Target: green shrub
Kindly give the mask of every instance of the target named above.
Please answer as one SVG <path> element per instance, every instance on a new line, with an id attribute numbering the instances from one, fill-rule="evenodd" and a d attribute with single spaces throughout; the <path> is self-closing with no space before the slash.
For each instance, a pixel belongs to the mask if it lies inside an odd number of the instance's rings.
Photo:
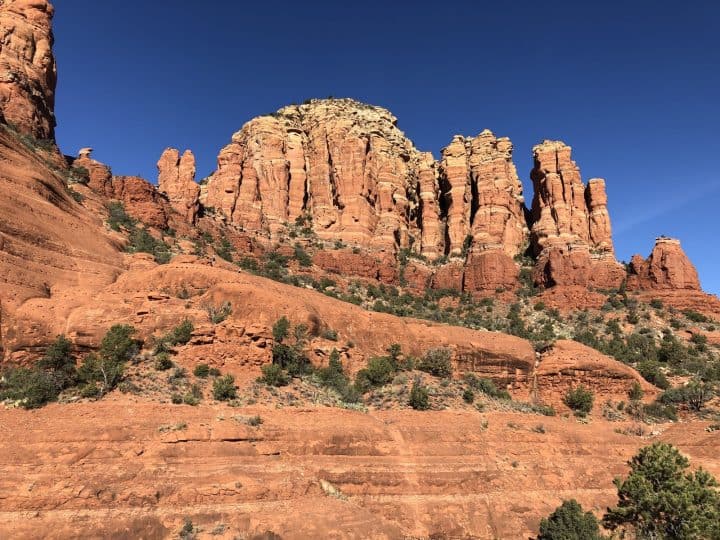
<path id="1" fill-rule="evenodd" d="M 585 416 L 592 411 L 594 398 L 592 392 L 582 385 L 577 386 L 577 387 L 569 389 L 564 397 L 563 402 L 579 416 Z"/>
<path id="2" fill-rule="evenodd" d="M 388 357 L 373 357 L 368 360 L 367 367 L 360 370 L 356 375 L 356 379 L 355 384 L 358 390 L 363 394 L 372 388 L 382 386 L 391 382 L 396 371 L 393 361 Z"/>
<path id="3" fill-rule="evenodd" d="M 75 357 L 72 354 L 72 342 L 61 334 L 47 349 L 44 356 L 40 360 L 36 366 L 41 370 L 47 372 L 58 394 L 63 390 L 72 386 L 77 383 L 77 373 Z"/>
<path id="4" fill-rule="evenodd" d="M 715 395 L 712 386 L 706 383 L 697 380 L 693 380 L 683 386 L 668 389 L 659 397 L 659 401 L 664 404 L 684 404 L 691 410 L 696 411 L 700 411 L 706 402 L 710 400 Z"/>
<path id="5" fill-rule="evenodd" d="M 132 337 L 136 330 L 130 325 L 114 325 L 108 331 L 102 341 L 98 354 L 88 354 L 78 370 L 78 379 L 86 385 L 98 387 L 98 395 L 102 395 L 115 388 L 122 378 L 126 362 L 132 359 L 139 352 L 140 343 Z"/>
<path id="6" fill-rule="evenodd" d="M 183 402 L 183 396 L 177 393 L 173 393 L 171 396 L 171 402 L 174 404 L 182 404 Z"/>
<path id="7" fill-rule="evenodd" d="M 490 397 L 500 399 L 510 400 L 511 398 L 510 394 L 505 390 L 499 390 L 492 380 L 484 378 L 478 378 L 474 373 L 466 373 L 463 377 L 465 383 L 469 385 L 473 390 L 478 391 Z"/>
<path id="8" fill-rule="evenodd" d="M 237 394 L 234 382 L 235 381 L 233 376 L 229 374 L 215 379 L 213 383 L 213 398 L 219 401 L 225 401 L 235 399 Z"/>
<path id="9" fill-rule="evenodd" d="M 409 400 L 408 402 L 411 407 L 416 410 L 426 410 L 430 408 L 429 397 L 429 393 L 427 389 L 419 380 L 415 380 L 411 389 Z"/>
<path id="10" fill-rule="evenodd" d="M 115 364 L 122 363 L 128 361 L 140 351 L 140 343 L 132 337 L 136 331 L 132 326 L 119 324 L 111 327 L 106 334 L 101 342 L 99 353 L 101 357 Z"/>
<path id="11" fill-rule="evenodd" d="M 287 317 L 283 316 L 274 323 L 272 330 L 273 338 L 276 343 L 281 343 L 288 337 L 289 333 L 290 326 L 290 322 Z"/>
<path id="12" fill-rule="evenodd" d="M 450 377 L 452 376 L 451 351 L 446 348 L 435 348 L 427 351 L 423 358 L 419 364 L 417 369 L 438 377 Z"/>
<path id="13" fill-rule="evenodd" d="M 561 505 L 546 518 L 541 519 L 539 535 L 536 540 L 600 540 L 604 537 L 600 533 L 599 522 L 592 512 L 584 512 L 581 506 L 575 499 L 563 501 Z"/>
<path id="14" fill-rule="evenodd" d="M 262 376 L 259 380 L 264 383 L 270 386 L 280 387 L 289 384 L 289 378 L 287 374 L 280 365 L 272 363 L 261 366 Z"/>
<path id="15" fill-rule="evenodd" d="M 326 329 L 326 330 L 322 332 L 321 336 L 325 339 L 332 341 L 337 341 L 338 339 L 338 333 L 334 330 L 330 329 Z"/>
<path id="16" fill-rule="evenodd" d="M 678 419 L 677 412 L 675 406 L 671 404 L 663 404 L 657 401 L 649 404 L 643 405 L 642 410 L 645 415 L 655 419 L 662 420 L 677 421 Z"/>
<path id="17" fill-rule="evenodd" d="M 475 394 L 472 389 L 468 388 L 464 390 L 463 395 L 463 399 L 466 403 L 471 404 L 473 403 L 475 398 Z"/>
<path id="18" fill-rule="evenodd" d="M 233 262 L 233 258 L 232 254 L 235 250 L 234 247 L 228 240 L 225 236 L 222 236 L 219 241 L 214 248 L 217 255 L 221 258 L 229 262 Z"/>
<path id="19" fill-rule="evenodd" d="M 301 267 L 308 267 L 312 266 L 312 258 L 304 250 L 300 243 L 296 243 L 294 247 L 294 257 L 298 262 Z"/>
<path id="20" fill-rule="evenodd" d="M 131 253 L 147 253 L 152 255 L 157 263 L 162 264 L 168 263 L 171 257 L 170 246 L 165 242 L 154 237 L 143 227 L 134 227 L 130 230 L 129 243 L 125 250 Z"/>
<path id="21" fill-rule="evenodd" d="M 23 407 L 29 409 L 38 408 L 51 401 L 57 399 L 58 391 L 52 377 L 49 373 L 39 369 L 16 368 L 6 371 L 0 381 L 0 399 L 9 399 L 19 401 Z"/>
<path id="22" fill-rule="evenodd" d="M 705 323 L 710 322 L 710 319 L 706 316 L 696 311 L 688 309 L 683 311 L 683 315 L 691 321 L 697 323 Z"/>
<path id="23" fill-rule="evenodd" d="M 156 355 L 155 360 L 154 366 L 156 370 L 161 371 L 165 371 L 170 369 L 173 367 L 173 363 L 168 353 L 166 352 L 161 352 Z"/>
<path id="24" fill-rule="evenodd" d="M 206 378 L 209 376 L 210 372 L 210 368 L 208 364 L 199 364 L 195 367 L 193 372 L 196 377 L 202 378 Z"/>
<path id="25" fill-rule="evenodd" d="M 115 231 L 120 231 L 122 227 L 129 230 L 135 227 L 136 221 L 127 214 L 122 203 L 116 201 L 112 201 L 107 204 L 108 216 L 107 223 L 110 228 Z"/>
<path id="26" fill-rule="evenodd" d="M 670 384 L 667 378 L 661 370 L 658 361 L 647 360 L 639 363 L 637 367 L 638 372 L 642 375 L 645 380 L 661 389 L 666 389 L 670 387 Z"/>
<path id="27" fill-rule="evenodd" d="M 644 392 L 641 385 L 636 381 L 634 381 L 628 393 L 628 398 L 632 401 L 638 401 L 642 399 Z"/>

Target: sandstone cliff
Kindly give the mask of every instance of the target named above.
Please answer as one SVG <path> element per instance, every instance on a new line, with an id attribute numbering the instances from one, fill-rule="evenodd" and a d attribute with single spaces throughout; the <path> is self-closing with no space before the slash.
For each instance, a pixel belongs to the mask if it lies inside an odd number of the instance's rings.
<path id="1" fill-rule="evenodd" d="M 658 237 L 651 254 L 646 261 L 639 255 L 633 256 L 629 268 L 628 287 L 638 289 L 658 289 L 699 290 L 701 289 L 697 271 L 682 249 L 679 240 L 665 237 Z"/>
<path id="2" fill-rule="evenodd" d="M 560 141 L 545 141 L 533 148 L 534 166 L 531 175 L 535 191 L 531 211 L 531 247 L 538 260 L 534 274 L 536 283 L 545 286 L 567 285 L 594 286 L 609 288 L 618 287 L 625 277 L 625 270 L 615 261 L 604 179 L 592 179 L 586 187 L 582 181 L 579 168 L 571 158 L 571 148 Z"/>
<path id="3" fill-rule="evenodd" d="M 163 153 L 157 165 L 159 173 L 158 178 L 158 187 L 159 191 L 166 194 L 173 209 L 181 215 L 189 224 L 194 224 L 200 207 L 199 203 L 200 187 L 195 181 L 196 168 L 194 154 L 187 149 L 180 158 L 178 149 L 168 148 Z"/>
<path id="4" fill-rule="evenodd" d="M 6 0 L 0 3 L 0 112 L 4 122 L 10 124 L 21 133 L 30 135 L 38 139 L 54 139 L 54 129 L 56 124 L 54 114 L 54 105 L 56 81 L 56 67 L 52 49 L 53 39 L 51 23 L 54 12 L 52 5 L 45 0 Z"/>

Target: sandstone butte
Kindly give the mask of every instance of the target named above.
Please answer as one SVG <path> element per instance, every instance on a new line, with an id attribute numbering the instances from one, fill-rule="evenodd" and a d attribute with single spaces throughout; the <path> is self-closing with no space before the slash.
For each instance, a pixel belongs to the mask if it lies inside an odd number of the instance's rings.
<path id="1" fill-rule="evenodd" d="M 508 139 L 484 130 L 474 137 L 454 136 L 439 158 L 416 149 L 387 110 L 348 99 L 313 100 L 249 121 L 220 152 L 216 172 L 198 185 L 193 152 L 167 149 L 158 160 L 158 188 L 142 178 L 115 176 L 85 148 L 75 157 L 62 156 L 54 141 L 55 66 L 51 22 L 54 10 L 47 0 L 0 1 L 0 114 L 0 347 L 3 367 L 34 363 L 59 333 L 69 337 L 79 355 L 95 350 L 112 324 L 132 324 L 147 343 L 187 318 L 195 323 L 191 342 L 174 350 L 173 363 L 190 373 L 203 362 L 234 376 L 241 392 L 251 392 L 262 366 L 272 361 L 272 324 L 282 315 L 309 328 L 308 356 L 315 365 L 326 365 L 333 348 L 352 375 L 393 342 L 417 357 L 432 347 L 448 347 L 456 379 L 466 372 L 492 380 L 517 400 L 544 403 L 567 413 L 561 396 L 581 383 L 595 391 L 597 403 L 622 400 L 636 382 L 650 401 L 660 393 L 631 367 L 576 342 L 562 338 L 536 352 L 531 342 L 514 336 L 374 312 L 305 287 L 296 287 L 245 272 L 223 259 L 217 246 L 202 250 L 205 237 L 224 238 L 238 254 L 256 260 L 270 250 L 292 255 L 289 230 L 313 237 L 309 276 L 396 285 L 413 292 L 453 289 L 512 303 L 518 286 L 539 286 L 542 300 L 565 310 L 600 307 L 609 297 L 600 291 L 624 286 L 640 298 L 720 317 L 720 300 L 702 292 L 697 273 L 676 240 L 660 237 L 648 259 L 636 255 L 626 269 L 615 259 L 605 182 L 594 178 L 585 184 L 566 144 L 547 140 L 533 148 L 533 199 L 528 210 Z M 509 409 L 481 412 L 457 399 L 444 410 L 420 411 L 371 405 L 366 412 L 327 407 L 293 387 L 235 407 L 207 398 L 197 407 L 170 404 L 160 388 L 143 393 L 113 391 L 102 399 L 55 403 L 36 411 L 0 407 L 0 538 L 176 538 L 187 517 L 200 529 L 200 538 L 518 538 L 536 534 L 539 521 L 564 499 L 575 498 L 598 515 L 615 500 L 612 478 L 626 472 L 625 461 L 650 439 L 669 441 L 717 476 L 719 432 L 706 432 L 707 422 L 691 417 L 678 424 L 663 424 L 643 438 L 626 434 L 636 426 L 629 420 L 607 422 L 598 404 L 585 424 L 567 415 L 543 417 Z M 150 254 L 124 253 L 129 235 L 106 226 L 108 202 L 120 201 L 131 218 L 153 238 L 172 240 L 172 261 L 159 265 Z M 233 310 L 224 320 L 212 325 L 207 310 L 228 301 Z M 245 420 L 258 415 L 264 423 L 254 426 Z M 161 384 L 154 371 L 144 382 Z"/>

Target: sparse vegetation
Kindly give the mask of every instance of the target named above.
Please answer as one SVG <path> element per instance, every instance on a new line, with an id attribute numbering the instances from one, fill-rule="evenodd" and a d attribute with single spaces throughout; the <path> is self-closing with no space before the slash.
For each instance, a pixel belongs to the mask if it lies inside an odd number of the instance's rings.
<path id="1" fill-rule="evenodd" d="M 569 389 L 565 395 L 563 401 L 568 407 L 574 411 L 577 416 L 584 417 L 592 411 L 594 399 L 593 393 L 589 389 L 582 385 L 577 386 L 577 387 Z"/>
<path id="2" fill-rule="evenodd" d="M 233 376 L 228 374 L 224 376 L 216 378 L 213 383 L 213 388 L 212 390 L 214 399 L 221 401 L 228 401 L 236 398 L 237 394 L 235 384 L 235 380 Z"/>

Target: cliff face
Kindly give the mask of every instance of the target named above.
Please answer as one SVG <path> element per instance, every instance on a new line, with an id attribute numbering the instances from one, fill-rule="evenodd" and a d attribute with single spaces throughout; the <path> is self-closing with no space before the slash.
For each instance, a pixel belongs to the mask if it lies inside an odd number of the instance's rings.
<path id="1" fill-rule="evenodd" d="M 656 241 L 654 248 L 650 256 L 645 260 L 639 255 L 633 256 L 629 268 L 628 287 L 635 289 L 657 290 L 662 289 L 691 290 L 697 291 L 701 290 L 698 274 L 694 266 L 683 251 L 679 240 L 660 236 Z"/>
<path id="2" fill-rule="evenodd" d="M 536 283 L 545 286 L 567 285 L 594 286 L 605 288 L 614 288 L 619 286 L 625 278 L 625 270 L 615 261 L 604 179 L 591 179 L 586 187 L 582 181 L 579 168 L 571 158 L 571 148 L 560 141 L 545 141 L 533 148 L 534 167 L 531 173 L 535 192 L 531 210 L 531 246 L 537 260 L 534 276 Z"/>
<path id="3" fill-rule="evenodd" d="M 396 126 L 396 119 L 388 111 L 349 100 L 317 100 L 305 105 L 285 107 L 272 115 L 253 119 L 233 136 L 231 143 L 222 150 L 218 158 L 218 168 L 208 183 L 204 204 L 221 211 L 232 222 L 248 230 L 275 236 L 289 223 L 308 213 L 312 218 L 312 227 L 321 238 L 329 240 L 341 239 L 350 243 L 382 249 L 409 246 L 411 241 L 421 241 L 416 223 L 418 208 L 416 174 L 425 168 L 427 162 Z M 439 240 L 428 235 L 425 241 L 435 243 Z M 436 247 L 429 244 L 425 248 L 429 253 Z"/>
<path id="4" fill-rule="evenodd" d="M 13 125 L 21 134 L 28 134 L 38 139 L 54 139 L 55 118 L 54 113 L 55 90 L 57 77 L 55 60 L 52 52 L 53 38 L 51 23 L 54 12 L 52 5 L 45 0 L 4 0 L 0 5 L 0 111 L 4 122 Z"/>
<path id="5" fill-rule="evenodd" d="M 158 187 L 159 191 L 166 194 L 173 209 L 181 215 L 190 225 L 195 223 L 199 209 L 200 186 L 195 181 L 196 168 L 194 154 L 187 149 L 181 157 L 177 149 L 169 148 L 164 151 L 157 165 L 159 173 L 158 178 Z"/>

